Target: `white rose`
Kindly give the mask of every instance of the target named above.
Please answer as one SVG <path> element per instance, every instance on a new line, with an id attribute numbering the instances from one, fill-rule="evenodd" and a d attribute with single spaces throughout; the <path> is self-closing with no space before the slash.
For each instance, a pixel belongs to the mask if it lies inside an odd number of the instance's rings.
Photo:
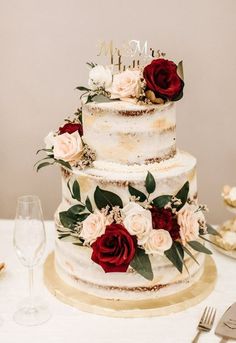
<path id="1" fill-rule="evenodd" d="M 55 135 L 54 137 L 54 132 L 51 131 L 44 139 L 45 147 L 47 149 L 51 149 L 54 145 L 54 141 Z"/>
<path id="2" fill-rule="evenodd" d="M 126 71 L 116 74 L 113 77 L 113 82 L 111 87 L 109 90 L 112 99 L 119 98 L 123 100 L 127 100 L 127 98 L 138 98 L 140 94 L 141 90 L 140 81 L 140 71 L 134 70 L 126 70 Z"/>
<path id="3" fill-rule="evenodd" d="M 96 89 L 101 87 L 106 89 L 110 87 L 112 82 L 112 73 L 108 66 L 105 67 L 101 65 L 97 65 L 90 70 L 89 75 L 88 85 L 91 90 L 96 90 Z"/>
<path id="4" fill-rule="evenodd" d="M 131 202 L 125 206 L 122 211 L 122 214 L 124 217 L 123 223 L 128 232 L 132 235 L 136 235 L 138 240 L 138 245 L 143 245 L 147 240 L 150 233 L 152 229 L 152 218 L 151 213 L 150 211 L 145 209 L 141 206 L 135 202 Z"/>
<path id="5" fill-rule="evenodd" d="M 145 250 L 147 254 L 153 254 L 164 255 L 164 252 L 170 249 L 172 245 L 172 239 L 168 231 L 163 229 L 160 229 L 156 230 L 152 230 L 147 241 L 144 245 Z"/>
<path id="6" fill-rule="evenodd" d="M 60 159 L 73 164 L 74 163 L 79 160 L 80 157 L 82 153 L 83 147 L 82 141 L 78 131 L 76 131 L 71 134 L 67 133 L 66 133 L 59 135 L 54 138 L 54 148 L 53 150 L 55 159 Z"/>
<path id="7" fill-rule="evenodd" d="M 196 240 L 198 238 L 199 232 L 199 224 L 198 222 L 199 218 L 199 214 L 194 212 L 191 208 L 187 207 L 182 209 L 177 213 L 177 221 L 180 227 L 180 236 L 183 244 L 185 246 L 188 241 Z"/>
<path id="8" fill-rule="evenodd" d="M 102 213 L 98 210 L 97 209 L 87 217 L 83 222 L 82 230 L 80 234 L 80 235 L 85 241 L 85 243 L 89 243 L 92 244 L 97 238 L 103 234 L 104 234 L 106 227 L 106 225 L 110 224 L 110 223 L 107 217 Z"/>

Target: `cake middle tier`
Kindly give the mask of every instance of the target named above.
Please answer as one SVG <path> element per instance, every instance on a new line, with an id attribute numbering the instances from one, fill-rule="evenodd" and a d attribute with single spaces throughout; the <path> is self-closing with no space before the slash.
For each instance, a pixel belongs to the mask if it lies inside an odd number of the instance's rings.
<path id="1" fill-rule="evenodd" d="M 115 193 L 121 198 L 124 206 L 129 203 L 130 196 L 128 184 L 145 193 L 145 179 L 148 171 L 154 176 L 156 184 L 156 188 L 152 196 L 154 198 L 160 195 L 168 194 L 175 195 L 182 187 L 185 182 L 189 181 L 190 190 L 189 191 L 189 197 L 193 199 L 197 198 L 196 162 L 196 159 L 191 155 L 185 152 L 178 151 L 174 158 L 158 163 L 154 163 L 146 165 L 134 165 L 130 166 L 107 162 L 97 161 L 94 162 L 94 167 L 83 170 L 76 169 L 69 173 L 63 169 L 62 178 L 62 202 L 59 210 L 63 210 L 77 203 L 71 196 L 68 186 L 68 182 L 72 185 L 74 180 L 78 181 L 80 187 L 81 199 L 84 203 L 87 197 L 89 197 L 93 207 L 95 207 L 94 196 L 95 189 L 98 185 L 102 189 Z"/>
<path id="2" fill-rule="evenodd" d="M 96 154 L 96 159 L 106 161 L 132 165 L 133 164 L 146 164 L 154 162 L 159 162 L 170 158 L 174 156 L 176 152 L 176 112 L 174 103 L 167 103 L 163 105 L 137 105 L 122 101 L 113 101 L 106 103 L 90 103 L 83 105 L 82 111 L 83 119 L 84 141 Z"/>

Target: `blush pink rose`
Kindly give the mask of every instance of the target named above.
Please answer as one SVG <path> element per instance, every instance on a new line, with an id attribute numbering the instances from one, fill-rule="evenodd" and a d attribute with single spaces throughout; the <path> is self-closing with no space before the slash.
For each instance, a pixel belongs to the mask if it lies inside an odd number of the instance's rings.
<path id="1" fill-rule="evenodd" d="M 177 217 L 177 221 L 180 227 L 180 237 L 182 241 L 183 245 L 185 245 L 189 241 L 196 240 L 198 237 L 199 233 L 199 229 L 198 216 L 194 211 L 189 208 L 183 208 L 182 210 L 178 212 Z"/>
<path id="2" fill-rule="evenodd" d="M 71 134 L 70 134 L 66 132 L 66 133 L 59 135 L 54 138 L 54 148 L 53 150 L 55 159 L 60 159 L 64 161 L 69 162 L 73 164 L 80 159 L 82 153 L 83 147 L 82 141 L 78 131 L 76 131 Z"/>
<path id="3" fill-rule="evenodd" d="M 111 98 L 113 99 L 118 98 L 123 100 L 127 100 L 127 98 L 138 98 L 140 94 L 141 89 L 140 84 L 140 72 L 136 70 L 126 70 L 126 71 L 116 74 L 113 77 L 113 82 L 111 87 L 109 90 L 111 94 Z"/>

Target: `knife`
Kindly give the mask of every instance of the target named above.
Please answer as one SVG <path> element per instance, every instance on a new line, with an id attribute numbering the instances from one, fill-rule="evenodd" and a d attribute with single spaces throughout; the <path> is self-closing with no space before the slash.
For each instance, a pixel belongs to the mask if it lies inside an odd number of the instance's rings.
<path id="1" fill-rule="evenodd" d="M 221 343 L 226 342 L 227 342 L 228 339 L 235 339 L 236 341 L 236 303 L 233 303 L 225 312 L 221 318 L 216 328 L 215 333 L 217 335 L 222 337 L 221 342 L 220 340 Z"/>

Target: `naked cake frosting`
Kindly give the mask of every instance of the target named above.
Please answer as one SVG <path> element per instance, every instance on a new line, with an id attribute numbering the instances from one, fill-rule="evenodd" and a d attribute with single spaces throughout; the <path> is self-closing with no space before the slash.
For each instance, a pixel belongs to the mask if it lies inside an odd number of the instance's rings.
<path id="1" fill-rule="evenodd" d="M 38 163 L 37 169 L 54 164 L 60 165 L 62 173 L 62 199 L 55 215 L 57 234 L 55 249 L 55 270 L 63 281 L 82 291 L 105 299 L 124 300 L 154 299 L 176 293 L 189 287 L 201 277 L 204 267 L 204 255 L 212 253 L 204 245 L 207 235 L 216 234 L 213 228 L 206 224 L 204 213 L 206 206 L 198 203 L 196 172 L 196 159 L 189 153 L 176 149 L 176 102 L 182 98 L 184 85 L 182 63 L 177 64 L 153 52 L 146 63 L 142 64 L 134 59 L 132 66 L 121 67 L 121 63 L 114 65 L 114 55 L 109 65 L 88 63 L 90 69 L 88 85 L 77 87 L 81 94 L 81 106 L 72 117 L 67 118 L 64 123 L 57 131 L 49 133 L 45 140 L 45 148 L 46 158 Z"/>

